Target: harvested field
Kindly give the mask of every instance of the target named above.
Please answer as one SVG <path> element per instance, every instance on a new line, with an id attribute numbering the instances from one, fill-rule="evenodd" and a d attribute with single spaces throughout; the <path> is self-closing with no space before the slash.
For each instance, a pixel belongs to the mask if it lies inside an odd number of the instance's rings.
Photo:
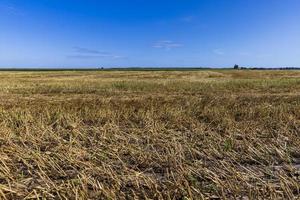
<path id="1" fill-rule="evenodd" d="M 253 71 L 214 70 L 210 71 L 156 71 L 150 72 L 129 71 L 19 72 L 0 72 L 0 199 L 295 199 L 300 198 L 300 71 Z"/>

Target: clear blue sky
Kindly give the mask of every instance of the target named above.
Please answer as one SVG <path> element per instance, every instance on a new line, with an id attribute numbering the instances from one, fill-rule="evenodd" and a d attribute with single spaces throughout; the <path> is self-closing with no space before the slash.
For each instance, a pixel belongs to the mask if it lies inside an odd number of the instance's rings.
<path id="1" fill-rule="evenodd" d="M 0 0 L 0 67 L 96 67 L 100 66 L 113 67 L 136 67 L 140 66 L 155 67 L 178 67 L 182 66 L 191 67 L 209 66 L 216 67 L 232 67 L 235 63 L 245 66 L 273 67 L 280 66 L 300 66 L 300 0 L 104 0 Z"/>

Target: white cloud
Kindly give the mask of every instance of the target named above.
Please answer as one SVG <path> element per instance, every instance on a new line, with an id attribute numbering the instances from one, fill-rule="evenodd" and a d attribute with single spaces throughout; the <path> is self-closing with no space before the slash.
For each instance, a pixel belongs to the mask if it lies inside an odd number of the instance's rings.
<path id="1" fill-rule="evenodd" d="M 264 54 L 259 54 L 258 53 L 257 58 L 269 58 L 273 56 L 272 54 L 266 53 Z"/>
<path id="2" fill-rule="evenodd" d="M 213 52 L 214 54 L 219 55 L 224 55 L 225 54 L 223 50 L 221 49 L 214 49 Z"/>
<path id="3" fill-rule="evenodd" d="M 117 59 L 126 58 L 126 57 L 118 55 L 113 54 L 109 52 L 96 50 L 95 49 L 91 49 L 83 47 L 73 47 L 73 55 L 66 56 L 69 58 L 76 59 L 95 59 L 104 58 Z"/>
<path id="4" fill-rule="evenodd" d="M 78 46 L 74 47 L 73 46 L 73 50 L 77 53 L 88 54 L 109 54 L 108 52 L 98 51 L 99 50 L 90 49 L 82 47 L 76 47 Z"/>
<path id="5" fill-rule="evenodd" d="M 159 41 L 157 42 L 151 47 L 155 48 L 157 48 L 161 49 L 170 50 L 174 48 L 178 48 L 183 46 L 182 44 L 174 42 L 170 40 L 165 40 L 163 41 Z"/>
<path id="6" fill-rule="evenodd" d="M 196 18 L 193 16 L 186 16 L 184 17 L 183 17 L 179 20 L 182 22 L 186 22 L 187 23 L 191 22 Z"/>
<path id="7" fill-rule="evenodd" d="M 250 56 L 252 54 L 248 52 L 239 52 L 238 54 L 241 56 Z"/>
<path id="8" fill-rule="evenodd" d="M 25 14 L 22 11 L 13 5 L 8 5 L 2 4 L 4 5 L 0 5 L 0 12 L 1 12 L 11 15 L 22 16 Z"/>

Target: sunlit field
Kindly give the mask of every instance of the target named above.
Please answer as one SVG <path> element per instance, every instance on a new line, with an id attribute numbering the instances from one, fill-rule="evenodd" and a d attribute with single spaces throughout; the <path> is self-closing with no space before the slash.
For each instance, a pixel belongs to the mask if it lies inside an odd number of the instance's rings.
<path id="1" fill-rule="evenodd" d="M 0 199 L 236 199 L 287 199 L 300 198 L 300 71 L 280 71 L 213 70 L 209 71 L 135 71 L 13 72 L 0 72 Z"/>

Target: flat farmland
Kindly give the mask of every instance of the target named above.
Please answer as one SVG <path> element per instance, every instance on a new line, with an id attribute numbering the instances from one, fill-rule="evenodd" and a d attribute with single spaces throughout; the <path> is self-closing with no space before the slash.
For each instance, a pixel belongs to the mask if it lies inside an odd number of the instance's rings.
<path id="1" fill-rule="evenodd" d="M 203 71 L 82 71 L 30 72 L 0 72 L 0 199 L 293 199 L 300 198 L 300 71 L 201 70 Z"/>

